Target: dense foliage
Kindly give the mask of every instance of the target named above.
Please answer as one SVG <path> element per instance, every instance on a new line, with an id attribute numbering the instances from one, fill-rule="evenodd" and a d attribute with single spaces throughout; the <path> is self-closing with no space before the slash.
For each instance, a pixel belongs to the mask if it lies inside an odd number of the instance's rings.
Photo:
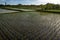
<path id="1" fill-rule="evenodd" d="M 44 5 L 40 5 L 41 9 L 46 10 L 52 10 L 50 9 L 59 10 L 60 9 L 60 5 L 58 4 L 57 4 L 48 3 Z"/>

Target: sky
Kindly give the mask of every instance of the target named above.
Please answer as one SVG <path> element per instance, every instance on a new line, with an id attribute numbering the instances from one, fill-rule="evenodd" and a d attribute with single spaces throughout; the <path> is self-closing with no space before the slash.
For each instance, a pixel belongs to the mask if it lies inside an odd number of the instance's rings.
<path id="1" fill-rule="evenodd" d="M 58 0 L 0 0 L 0 4 L 5 4 L 3 3 L 7 2 L 7 4 L 16 5 L 16 4 L 20 4 L 31 5 L 29 4 L 37 5 L 49 3 L 60 4 L 60 1 Z"/>

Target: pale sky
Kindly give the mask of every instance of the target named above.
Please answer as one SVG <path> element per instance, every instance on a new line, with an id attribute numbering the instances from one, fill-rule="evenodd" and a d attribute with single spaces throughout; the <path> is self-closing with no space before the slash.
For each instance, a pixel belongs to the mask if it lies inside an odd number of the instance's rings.
<path id="1" fill-rule="evenodd" d="M 7 4 L 36 4 L 37 5 L 42 4 L 51 3 L 60 4 L 60 0 L 0 0 L 0 4 L 5 4 L 3 3 L 7 2 Z"/>

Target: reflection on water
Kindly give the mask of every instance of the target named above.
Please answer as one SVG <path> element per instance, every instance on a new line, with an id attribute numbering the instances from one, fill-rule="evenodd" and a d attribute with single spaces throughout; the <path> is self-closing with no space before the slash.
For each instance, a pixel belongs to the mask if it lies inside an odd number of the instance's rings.
<path id="1" fill-rule="evenodd" d="M 2 38 L 4 40 L 4 39 L 7 40 L 58 40 L 59 39 L 60 40 L 60 35 L 59 37 L 60 33 L 60 15 L 56 14 L 40 15 L 38 12 L 19 12 L 21 13 L 9 14 L 0 14 L 1 15 L 0 18 L 0 36 L 1 34 L 0 38 Z M 58 38 L 57 39 L 57 37 L 58 37 Z"/>
<path id="2" fill-rule="evenodd" d="M 8 10 L 4 9 L 0 9 L 0 13 L 4 13 L 15 12 L 19 12 L 17 11 Z"/>

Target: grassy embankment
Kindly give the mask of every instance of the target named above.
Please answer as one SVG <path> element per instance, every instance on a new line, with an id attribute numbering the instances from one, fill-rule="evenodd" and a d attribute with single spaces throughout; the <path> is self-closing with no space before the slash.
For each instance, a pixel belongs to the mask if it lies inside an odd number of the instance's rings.
<path id="1" fill-rule="evenodd" d="M 60 10 L 37 10 L 35 11 L 43 12 L 54 13 L 60 13 Z"/>

